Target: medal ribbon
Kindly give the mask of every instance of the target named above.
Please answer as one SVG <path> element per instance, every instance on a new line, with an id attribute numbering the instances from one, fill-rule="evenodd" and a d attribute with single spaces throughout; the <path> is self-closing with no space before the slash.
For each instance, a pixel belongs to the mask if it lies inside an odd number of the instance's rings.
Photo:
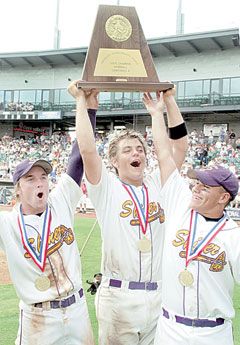
<path id="1" fill-rule="evenodd" d="M 49 236 L 52 217 L 51 216 L 51 211 L 47 205 L 46 211 L 45 212 L 43 226 L 41 239 L 40 244 L 40 251 L 39 256 L 37 253 L 30 242 L 29 242 L 23 215 L 21 205 L 19 211 L 20 215 L 18 217 L 18 225 L 20 230 L 22 242 L 24 247 L 34 262 L 41 270 L 43 272 L 45 268 L 47 251 L 48 249 L 48 242 Z"/>
<path id="2" fill-rule="evenodd" d="M 132 186 L 126 184 L 122 184 L 128 193 L 135 206 L 140 224 L 141 229 L 143 234 L 145 234 L 147 229 L 148 221 L 148 217 L 149 201 L 148 190 L 144 183 L 143 185 L 142 192 L 143 192 L 144 198 L 144 209 L 142 209 L 141 204 Z"/>
<path id="3" fill-rule="evenodd" d="M 198 214 L 195 210 L 191 210 L 189 233 L 187 241 L 186 252 L 186 268 L 190 261 L 191 261 L 201 254 L 202 252 L 211 241 L 215 238 L 218 233 L 222 230 L 226 223 L 226 217 L 227 219 L 226 212 L 224 215 L 213 227 L 201 241 L 197 244 L 195 248 L 194 247 L 194 243 L 196 235 Z"/>

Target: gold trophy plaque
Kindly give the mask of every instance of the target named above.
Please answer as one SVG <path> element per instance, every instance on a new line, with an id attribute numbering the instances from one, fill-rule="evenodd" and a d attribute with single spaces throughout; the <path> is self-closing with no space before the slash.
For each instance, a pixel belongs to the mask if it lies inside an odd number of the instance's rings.
<path id="1" fill-rule="evenodd" d="M 160 82 L 156 72 L 152 57 L 146 40 L 136 11 L 134 7 L 118 6 L 100 5 L 98 11 L 91 40 L 83 69 L 82 80 L 78 83 L 78 87 L 85 89 L 96 89 L 100 91 L 139 91 L 143 92 L 162 91 L 172 88 L 173 84 L 166 82 Z"/>

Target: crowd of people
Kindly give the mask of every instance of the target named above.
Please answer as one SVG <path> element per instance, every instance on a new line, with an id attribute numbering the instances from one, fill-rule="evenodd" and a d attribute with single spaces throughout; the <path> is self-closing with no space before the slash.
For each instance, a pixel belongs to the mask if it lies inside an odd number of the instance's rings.
<path id="1" fill-rule="evenodd" d="M 3 136 L 0 140 L 0 178 L 5 180 L 11 178 L 11 177 L 16 165 L 24 159 L 28 158 L 33 160 L 39 158 L 48 159 L 54 167 L 53 172 L 51 175 L 51 180 L 54 182 L 62 173 L 66 171 L 67 162 L 69 153 L 71 150 L 72 145 L 70 137 L 64 133 L 53 134 L 51 138 L 44 136 L 35 137 L 30 137 L 27 139 L 17 138 L 13 138 L 9 136 Z"/>
<path id="2" fill-rule="evenodd" d="M 34 109 L 34 105 L 30 102 L 25 102 L 27 103 L 21 102 L 11 102 L 7 104 L 7 110 L 12 111 L 33 111 Z"/>
<path id="3" fill-rule="evenodd" d="M 65 172 L 72 145 L 71 138 L 67 133 L 55 133 L 50 138 L 43 135 L 38 137 L 31 137 L 24 139 L 13 138 L 9 136 L 3 136 L 0 140 L 0 180 L 10 180 L 16 165 L 24 159 L 28 158 L 33 160 L 39 158 L 48 159 L 53 166 L 53 170 L 50 176 L 51 187 L 54 187 L 61 174 Z M 240 175 L 240 138 L 232 135 L 233 131 L 225 132 L 224 137 L 221 131 L 219 135 L 212 138 L 211 132 L 208 137 L 204 135 L 202 131 L 193 130 L 189 135 L 189 146 L 185 161 L 182 166 L 181 171 L 182 175 L 186 177 L 186 173 L 189 168 L 194 168 L 216 164 L 220 164 L 228 168 L 239 177 Z M 96 134 L 96 143 L 99 155 L 100 155 L 108 168 L 111 169 L 107 156 L 109 141 L 114 133 L 102 134 Z M 151 135 L 146 133 L 144 137 L 146 141 L 148 151 L 147 154 L 147 160 L 146 175 L 156 169 L 157 165 L 156 157 Z M 233 207 L 240 207 L 240 195 L 238 195 L 232 204 Z"/>
<path id="4" fill-rule="evenodd" d="M 49 160 L 53 166 L 53 170 L 50 176 L 51 186 L 54 186 L 61 174 L 65 172 L 72 145 L 71 138 L 67 133 L 54 133 L 50 138 L 44 135 L 37 137 L 31 137 L 24 139 L 13 138 L 9 136 L 3 136 L 0 140 L 0 179 L 5 180 L 11 179 L 12 173 L 16 165 L 25 158 L 34 159 L 43 158 Z M 197 131 L 195 128 L 189 135 L 189 146 L 185 161 L 182 166 L 181 172 L 184 177 L 188 169 L 215 164 L 220 164 L 228 168 L 239 177 L 240 175 L 240 137 L 237 137 L 233 131 L 226 132 L 220 131 L 219 135 L 213 137 L 210 130 L 209 136 L 204 135 L 203 131 Z M 114 133 L 100 134 L 96 133 L 96 143 L 99 155 L 100 155 L 108 168 L 111 169 L 107 156 L 109 141 Z M 154 147 L 152 140 L 152 136 L 145 133 L 144 137 L 147 145 L 147 160 L 146 175 L 156 169 L 157 165 L 156 157 Z M 233 207 L 240 207 L 240 195 L 238 195 L 232 204 Z"/>

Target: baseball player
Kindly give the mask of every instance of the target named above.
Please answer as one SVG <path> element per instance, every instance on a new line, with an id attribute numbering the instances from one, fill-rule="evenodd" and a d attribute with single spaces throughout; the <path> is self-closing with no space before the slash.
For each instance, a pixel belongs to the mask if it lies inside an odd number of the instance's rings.
<path id="1" fill-rule="evenodd" d="M 99 345 L 116 345 L 137 344 L 148 345 L 153 343 L 157 322 L 160 313 L 161 297 L 161 281 L 162 271 L 161 264 L 163 240 L 163 230 L 164 214 L 159 197 L 160 193 L 159 172 L 154 173 L 144 178 L 144 171 L 146 163 L 146 151 L 145 142 L 140 133 L 133 131 L 126 131 L 113 138 L 109 145 L 109 157 L 116 171 L 116 175 L 107 171 L 106 167 L 97 153 L 93 134 L 86 111 L 86 101 L 89 95 L 76 88 L 76 81 L 69 86 L 69 92 L 76 98 L 78 118 L 77 126 L 79 147 L 83 158 L 87 183 L 88 194 L 95 208 L 101 229 L 103 243 L 102 250 L 102 280 L 96 296 L 96 313 L 99 324 Z M 180 133 L 173 130 L 172 136 L 180 136 L 174 142 L 173 146 L 176 157 L 177 164 L 181 165 L 185 155 L 186 139 L 186 130 Z M 168 112 L 173 128 L 182 122 L 182 118 L 174 100 L 173 91 L 168 92 Z"/>
<path id="2" fill-rule="evenodd" d="M 85 181 L 86 180 L 82 179 L 81 187 L 82 191 L 82 195 L 77 205 L 77 208 L 81 214 L 82 211 L 82 213 L 86 213 L 87 209 L 87 190 L 86 186 Z"/>
<path id="3" fill-rule="evenodd" d="M 52 171 L 52 166 L 45 160 L 30 161 L 26 160 L 18 164 L 13 175 L 13 182 L 16 189 L 17 203 L 11 212 L 0 212 L 0 247 L 6 253 L 10 274 L 20 302 L 19 329 L 15 345 L 81 345 L 94 345 L 93 336 L 82 286 L 81 267 L 78 249 L 73 230 L 73 219 L 76 206 L 81 194 L 80 184 L 83 172 L 83 168 L 78 146 L 76 141 L 73 148 L 68 167 L 67 174 L 63 175 L 53 191 L 49 194 L 48 174 Z M 95 118 L 95 110 L 88 110 L 93 122 Z M 94 105 L 94 100 L 89 99 L 89 104 Z"/>
<path id="4" fill-rule="evenodd" d="M 156 334 L 155 345 L 207 345 L 211 344 L 226 345 L 233 345 L 232 327 L 231 320 L 234 316 L 234 312 L 232 300 L 234 281 L 240 282 L 240 233 L 238 225 L 228 217 L 225 211 L 225 206 L 237 195 L 239 186 L 238 180 L 230 170 L 220 166 L 215 166 L 200 170 L 189 170 L 187 175 L 195 181 L 191 191 L 183 179 L 181 178 L 171 154 L 171 149 L 167 135 L 163 115 L 163 96 L 158 93 L 157 100 L 153 100 L 150 94 L 144 94 L 144 103 L 152 116 L 153 136 L 161 172 L 161 179 L 163 188 L 161 196 L 166 218 L 163 258 L 162 311 Z"/>

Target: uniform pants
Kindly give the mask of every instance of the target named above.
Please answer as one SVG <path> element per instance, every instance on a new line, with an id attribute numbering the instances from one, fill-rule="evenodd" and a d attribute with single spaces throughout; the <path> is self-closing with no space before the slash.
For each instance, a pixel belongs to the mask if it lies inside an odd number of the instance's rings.
<path id="1" fill-rule="evenodd" d="M 161 310 L 161 294 L 160 290 L 151 291 L 141 290 L 133 290 L 103 286 L 101 284 L 98 290 L 95 302 L 96 311 L 99 327 L 99 345 L 153 345 L 157 323 Z"/>
<path id="2" fill-rule="evenodd" d="M 94 345 L 93 336 L 85 298 L 84 296 L 73 304 L 65 308 L 50 309 L 34 307 L 20 302 L 20 313 L 18 335 L 14 345 Z"/>
<path id="3" fill-rule="evenodd" d="M 233 345 L 232 325 L 231 321 L 227 320 L 221 325 L 214 327 L 197 327 L 187 326 L 183 324 L 177 323 L 174 320 L 168 319 L 163 316 L 160 316 L 158 324 L 155 339 L 154 345 L 211 345 Z"/>

